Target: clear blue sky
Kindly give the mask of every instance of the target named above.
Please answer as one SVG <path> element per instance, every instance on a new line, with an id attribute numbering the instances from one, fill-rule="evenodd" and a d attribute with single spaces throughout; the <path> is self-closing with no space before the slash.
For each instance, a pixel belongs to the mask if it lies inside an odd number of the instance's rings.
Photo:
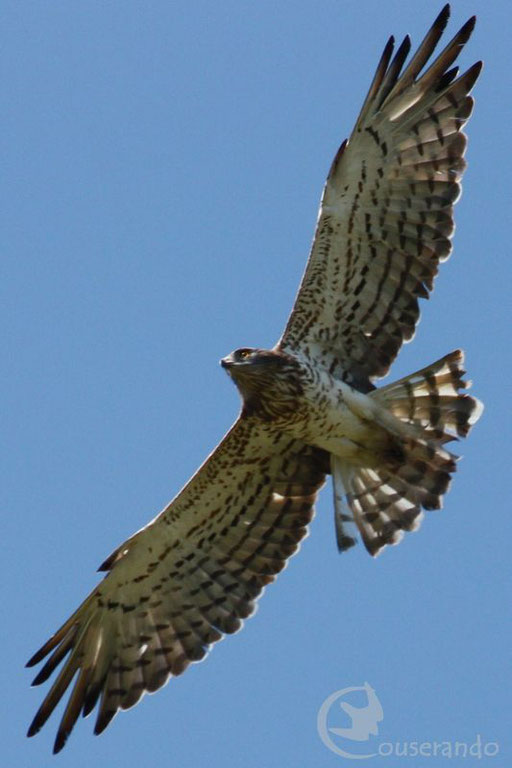
<path id="1" fill-rule="evenodd" d="M 379 734 L 387 741 L 484 740 L 500 742 L 502 754 L 487 764 L 510 765 L 507 609 L 509 604 L 510 496 L 510 139 L 510 2 L 454 0 L 450 35 L 475 11 L 478 27 L 461 62 L 484 58 L 486 67 L 476 90 L 463 198 L 458 205 L 454 255 L 444 267 L 413 343 L 405 347 L 391 375 L 398 378 L 462 346 L 475 392 L 486 403 L 485 415 L 461 450 L 465 457 L 442 512 L 428 513 L 421 530 L 373 561 L 360 546 L 340 557 L 334 543 L 330 487 L 323 492 L 309 537 L 241 633 L 215 646 L 209 658 L 127 713 L 121 713 L 102 737 L 92 736 L 93 719 L 80 721 L 62 755 L 50 758 L 57 717 L 34 740 L 23 735 L 43 692 L 29 687 L 33 674 L 22 665 L 97 583 L 96 567 L 117 544 L 148 521 L 182 486 L 236 417 L 239 397 L 217 361 L 236 346 L 274 344 L 286 320 L 307 257 L 323 181 L 335 149 L 349 133 L 388 35 L 410 33 L 417 44 L 443 3 L 370 0 L 275 2 L 17 2 L 3 3 L 3 290 L 5 444 L 2 552 L 3 584 L 3 766 L 95 765 L 244 766 L 333 766 L 344 762 L 321 743 L 316 730 L 317 709 L 334 690 L 371 683 L 385 711 Z M 432 758 L 422 764 L 441 765 L 449 761 Z"/>

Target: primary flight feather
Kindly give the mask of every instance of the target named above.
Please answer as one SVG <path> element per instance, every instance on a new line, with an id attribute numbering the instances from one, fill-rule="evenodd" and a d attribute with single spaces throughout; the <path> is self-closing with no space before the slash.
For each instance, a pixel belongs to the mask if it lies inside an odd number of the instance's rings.
<path id="1" fill-rule="evenodd" d="M 466 141 L 462 128 L 472 112 L 471 90 L 482 67 L 478 62 L 460 76 L 452 65 L 471 34 L 476 20 L 470 19 L 432 63 L 427 65 L 450 16 L 446 5 L 405 69 L 411 41 L 407 36 L 393 57 L 394 39 L 388 41 L 352 135 L 341 146 L 330 169 L 323 195 L 312 249 L 296 301 L 282 337 L 272 350 L 240 348 L 221 361 L 243 397 L 241 414 L 227 435 L 178 495 L 152 522 L 117 548 L 99 568 L 108 573 L 78 609 L 29 661 L 29 667 L 48 657 L 33 684 L 44 683 L 60 665 L 60 671 L 29 728 L 29 737 L 38 732 L 74 680 L 53 749 L 60 751 L 80 714 L 87 715 L 99 704 L 95 732 L 100 734 L 119 710 L 133 706 L 146 691 L 154 691 L 206 655 L 212 643 L 237 630 L 254 609 L 256 599 L 296 551 L 312 517 L 316 495 L 330 473 L 333 480 L 336 537 L 340 551 L 351 547 L 359 534 L 372 556 L 418 526 L 423 509 L 439 508 L 457 461 L 445 443 L 466 434 L 482 412 L 480 402 L 464 393 L 463 353 L 456 351 L 411 376 L 377 390 L 373 381 L 387 373 L 403 342 L 412 338 L 419 315 L 418 298 L 428 298 L 441 261 L 450 255 L 454 204 L 459 196 Z"/>

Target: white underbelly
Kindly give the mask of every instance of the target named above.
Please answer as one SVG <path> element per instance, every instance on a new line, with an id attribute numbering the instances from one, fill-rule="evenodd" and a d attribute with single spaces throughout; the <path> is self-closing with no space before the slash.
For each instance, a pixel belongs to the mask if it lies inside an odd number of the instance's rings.
<path id="1" fill-rule="evenodd" d="M 302 397 L 297 421 L 292 427 L 294 435 L 308 444 L 321 448 L 342 459 L 360 462 L 364 460 L 371 466 L 389 443 L 389 433 L 375 422 L 375 410 L 380 407 L 370 396 L 356 391 L 326 373 L 316 384 L 306 389 Z"/>

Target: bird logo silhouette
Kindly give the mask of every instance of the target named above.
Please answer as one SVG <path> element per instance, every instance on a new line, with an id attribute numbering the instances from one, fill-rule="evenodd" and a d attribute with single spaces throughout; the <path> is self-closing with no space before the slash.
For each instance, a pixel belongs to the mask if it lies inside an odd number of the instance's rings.
<path id="1" fill-rule="evenodd" d="M 340 701 L 340 708 L 352 719 L 352 726 L 347 728 L 338 728 L 330 727 L 329 731 L 341 737 L 355 741 L 367 741 L 371 735 L 378 735 L 378 723 L 382 721 L 383 717 L 383 712 L 382 707 L 374 689 L 366 681 L 360 689 L 365 691 L 367 696 L 367 704 L 362 707 L 355 706 L 343 700 Z"/>

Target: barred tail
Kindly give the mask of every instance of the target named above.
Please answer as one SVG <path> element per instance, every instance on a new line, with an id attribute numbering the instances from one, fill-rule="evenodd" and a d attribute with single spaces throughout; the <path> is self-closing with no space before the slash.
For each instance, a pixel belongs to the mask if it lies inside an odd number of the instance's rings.
<path id="1" fill-rule="evenodd" d="M 422 510 L 439 509 L 442 505 L 442 497 L 449 487 L 451 475 L 455 470 L 457 457 L 443 447 L 446 442 L 466 436 L 484 409 L 478 400 L 459 391 L 469 388 L 470 383 L 463 380 L 463 352 L 457 350 L 422 370 L 375 391 L 370 394 L 382 407 L 384 417 L 382 423 L 390 434 L 392 449 L 388 458 L 381 466 L 359 467 L 345 463 L 335 457 L 331 458 L 335 497 L 336 532 L 339 549 L 346 549 L 355 543 L 355 538 L 347 533 L 346 523 L 354 522 L 369 553 L 375 556 L 385 545 L 399 543 L 404 531 L 416 530 L 421 520 Z"/>

